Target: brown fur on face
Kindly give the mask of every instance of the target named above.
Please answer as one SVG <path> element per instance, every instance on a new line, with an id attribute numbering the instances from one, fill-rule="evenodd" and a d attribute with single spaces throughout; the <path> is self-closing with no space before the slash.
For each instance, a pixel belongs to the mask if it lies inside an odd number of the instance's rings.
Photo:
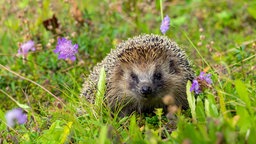
<path id="1" fill-rule="evenodd" d="M 186 84 L 188 80 L 192 80 L 194 76 L 194 73 L 183 51 L 178 47 L 176 43 L 171 41 L 166 36 L 150 35 L 142 35 L 128 40 L 118 45 L 116 49 L 112 51 L 103 61 L 96 66 L 90 75 L 88 81 L 84 83 L 84 88 L 82 93 L 89 101 L 93 102 L 96 89 L 96 85 L 98 81 L 98 76 L 100 68 L 103 66 L 106 72 L 106 80 L 107 88 L 105 98 L 107 103 L 114 111 L 121 107 L 122 109 L 120 115 L 127 115 L 135 111 L 140 113 L 147 112 L 153 112 L 155 108 L 166 108 L 162 101 L 162 96 L 171 95 L 175 100 L 175 104 L 184 108 L 188 107 L 186 96 Z"/>
<path id="2" fill-rule="evenodd" d="M 167 95 L 171 95 L 174 96 L 177 105 L 182 106 L 185 108 L 187 107 L 187 103 L 185 91 L 186 83 L 187 82 L 184 78 L 185 76 L 181 69 L 178 64 L 177 66 L 178 60 L 172 53 L 172 51 L 168 51 L 156 48 L 148 48 L 144 49 L 140 48 L 136 49 L 135 48 L 123 53 L 118 58 L 120 65 L 115 68 L 114 71 L 110 77 L 110 85 L 108 89 L 107 98 L 111 107 L 117 107 L 116 105 L 128 106 L 123 108 L 122 112 L 125 115 L 129 114 L 133 111 L 143 112 L 145 111 L 149 112 L 153 112 L 154 108 L 160 107 L 161 108 L 166 108 L 162 101 L 162 98 Z M 149 96 L 145 96 L 139 92 L 143 84 L 147 84 L 152 88 L 152 92 Z M 161 74 L 161 80 L 154 80 L 154 74 Z M 133 80 L 132 75 L 137 76 L 137 80 Z"/>

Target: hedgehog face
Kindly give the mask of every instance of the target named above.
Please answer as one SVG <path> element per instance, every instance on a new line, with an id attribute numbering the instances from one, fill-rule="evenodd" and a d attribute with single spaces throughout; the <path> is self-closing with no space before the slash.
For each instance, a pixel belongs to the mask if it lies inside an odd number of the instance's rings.
<path id="1" fill-rule="evenodd" d="M 153 65 L 141 65 L 139 66 L 133 65 L 127 73 L 126 76 L 128 80 L 128 89 L 129 89 L 137 96 L 139 96 L 143 98 L 153 98 L 158 90 L 159 89 L 161 89 L 161 86 L 163 82 L 162 79 L 162 74 L 160 71 L 156 71 L 155 66 Z"/>
<path id="2" fill-rule="evenodd" d="M 118 57 L 117 65 L 111 73 L 110 79 L 111 81 L 109 85 L 111 87 L 109 91 L 109 95 L 113 95 L 117 93 L 120 97 L 142 101 L 147 101 L 152 104 L 155 101 L 160 101 L 161 98 L 167 95 L 171 95 L 174 97 L 179 97 L 179 95 L 184 95 L 183 92 L 185 90 L 186 78 L 186 73 L 182 65 L 185 64 L 184 60 L 179 56 L 169 49 L 160 48 L 154 45 L 153 44 L 150 48 L 146 47 L 140 47 L 131 49 L 127 49 L 121 53 Z"/>
<path id="3" fill-rule="evenodd" d="M 165 66 L 167 64 L 162 64 L 150 63 L 152 64 L 147 63 L 144 63 L 140 64 L 134 64 L 126 65 L 126 64 L 122 66 L 122 74 L 120 85 L 121 91 L 124 91 L 125 95 L 129 95 L 136 98 L 137 99 L 152 99 L 159 98 L 163 97 L 166 92 L 168 92 L 166 85 L 166 78 L 170 76 L 167 74 L 171 71 L 170 70 L 169 68 Z"/>

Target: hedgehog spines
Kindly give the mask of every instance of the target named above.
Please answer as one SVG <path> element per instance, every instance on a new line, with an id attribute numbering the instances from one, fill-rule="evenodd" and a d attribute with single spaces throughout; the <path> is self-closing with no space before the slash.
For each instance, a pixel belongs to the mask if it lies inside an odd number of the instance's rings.
<path id="1" fill-rule="evenodd" d="M 138 112 L 151 111 L 153 107 L 165 107 L 161 102 L 160 98 L 167 94 L 173 95 L 175 97 L 177 104 L 185 108 L 187 107 L 186 92 L 186 82 L 193 79 L 194 73 L 183 50 L 180 49 L 176 43 L 170 40 L 166 36 L 152 35 L 145 34 L 131 38 L 121 43 L 105 57 L 103 61 L 95 66 L 88 79 L 83 86 L 82 96 L 84 94 L 88 100 L 93 101 L 95 95 L 92 93 L 96 91 L 96 85 L 98 81 L 99 72 L 102 66 L 104 66 L 106 73 L 106 85 L 107 83 L 106 98 L 107 102 L 113 109 L 117 104 L 121 105 L 125 103 L 129 104 L 132 110 L 125 108 L 122 110 L 125 116 L 134 110 Z M 164 77 L 160 80 L 154 80 L 155 73 L 161 73 Z M 131 73 L 135 73 L 138 80 L 134 80 L 130 77 Z M 145 93 L 145 86 L 147 89 Z"/>

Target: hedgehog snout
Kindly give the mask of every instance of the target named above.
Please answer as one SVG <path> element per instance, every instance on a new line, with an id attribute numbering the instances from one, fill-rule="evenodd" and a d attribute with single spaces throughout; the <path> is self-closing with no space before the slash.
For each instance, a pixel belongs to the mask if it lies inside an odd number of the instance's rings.
<path id="1" fill-rule="evenodd" d="M 140 91 L 143 95 L 147 95 L 152 93 L 152 89 L 151 86 L 147 85 L 143 85 L 140 90 Z"/>

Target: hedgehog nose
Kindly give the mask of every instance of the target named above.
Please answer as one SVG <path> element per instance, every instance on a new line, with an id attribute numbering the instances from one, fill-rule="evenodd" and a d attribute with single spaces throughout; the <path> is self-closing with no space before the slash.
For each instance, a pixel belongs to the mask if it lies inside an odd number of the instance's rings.
<path id="1" fill-rule="evenodd" d="M 148 94 L 152 93 L 152 88 L 149 86 L 142 86 L 141 89 L 141 93 L 145 95 Z"/>

